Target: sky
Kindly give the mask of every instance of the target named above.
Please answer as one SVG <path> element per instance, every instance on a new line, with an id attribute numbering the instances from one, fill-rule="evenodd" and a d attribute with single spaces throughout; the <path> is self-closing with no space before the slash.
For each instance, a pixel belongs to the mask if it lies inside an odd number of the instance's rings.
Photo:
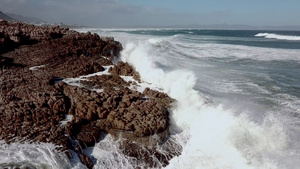
<path id="1" fill-rule="evenodd" d="M 56 23 L 77 24 L 81 25 L 103 27 L 118 27 L 153 26 L 199 25 L 216 25 L 220 24 L 262 26 L 273 26 L 300 25 L 300 0 L 0 0 L 0 12 L 19 14 L 24 16 L 35 17 L 43 20 L 47 22 Z"/>

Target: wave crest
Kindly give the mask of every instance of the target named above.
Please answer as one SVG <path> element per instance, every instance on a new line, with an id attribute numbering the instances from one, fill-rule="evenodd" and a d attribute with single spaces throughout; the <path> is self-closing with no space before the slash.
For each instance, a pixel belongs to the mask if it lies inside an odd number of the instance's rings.
<path id="1" fill-rule="evenodd" d="M 262 37 L 270 39 L 286 40 L 299 40 L 300 42 L 300 36 L 283 35 L 282 35 L 271 33 L 259 33 L 254 36 L 258 37 Z"/>

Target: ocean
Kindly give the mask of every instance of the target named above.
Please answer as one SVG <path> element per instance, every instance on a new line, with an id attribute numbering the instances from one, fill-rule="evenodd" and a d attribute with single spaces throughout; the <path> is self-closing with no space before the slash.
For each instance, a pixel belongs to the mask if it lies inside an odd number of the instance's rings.
<path id="1" fill-rule="evenodd" d="M 171 29 L 111 29 L 83 28 L 76 31 L 97 33 L 101 36 L 113 36 L 116 40 L 121 42 L 124 48 L 118 60 L 126 61 L 133 65 L 140 74 L 143 82 L 152 84 L 173 98 L 177 100 L 170 112 L 171 128 L 171 140 L 181 148 L 172 150 L 179 155 L 170 160 L 170 164 L 164 168 L 189 169 L 193 168 L 214 169 L 295 169 L 300 167 L 300 38 L 300 31 L 224 30 Z M 8 145 L 0 142 L 0 159 L 4 159 L 1 166 L 14 162 L 19 165 L 41 168 L 84 168 L 76 157 L 69 162 L 66 156 L 54 150 L 56 146 L 49 144 L 35 144 L 29 143 Z M 119 141 L 114 141 L 110 136 L 106 136 L 103 140 L 94 147 L 84 150 L 96 160 L 95 168 L 137 168 L 135 158 L 125 156 L 117 147 Z"/>

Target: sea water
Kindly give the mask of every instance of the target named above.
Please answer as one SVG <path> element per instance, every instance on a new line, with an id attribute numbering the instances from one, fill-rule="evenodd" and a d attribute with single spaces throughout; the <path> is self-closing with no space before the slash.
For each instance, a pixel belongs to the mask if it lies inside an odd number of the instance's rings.
<path id="1" fill-rule="evenodd" d="M 181 151 L 179 155 L 170 160 L 170 164 L 164 168 L 173 168 L 234 169 L 249 168 L 282 169 L 299 168 L 300 160 L 300 98 L 300 32 L 294 31 L 262 31 L 177 29 L 93 29 L 79 29 L 78 31 L 85 32 L 90 31 L 101 36 L 112 36 L 123 45 L 124 49 L 121 54 L 120 60 L 130 62 L 140 74 L 142 81 L 155 85 L 177 101 L 170 110 L 171 128 L 171 139 L 180 149 L 172 151 Z M 68 163 L 65 156 L 56 152 L 48 145 L 31 147 L 23 144 L 14 144 L 9 146 L 2 143 L 0 151 L 9 157 L 4 162 L 0 160 L 0 164 L 7 163 L 14 158 L 20 159 L 27 153 L 40 153 L 43 159 L 43 166 L 57 168 L 64 166 L 71 168 L 82 167 L 77 159 L 73 159 Z M 114 140 L 109 135 L 94 147 L 87 149 L 86 153 L 96 159 L 95 168 L 136 168 L 138 164 L 134 158 L 125 156 L 118 148 L 118 140 Z M 35 165 L 36 159 L 32 158 L 31 162 Z M 23 160 L 31 161 L 29 157 Z M 18 150 L 11 154 L 12 150 Z M 51 157 L 54 153 L 56 158 Z"/>

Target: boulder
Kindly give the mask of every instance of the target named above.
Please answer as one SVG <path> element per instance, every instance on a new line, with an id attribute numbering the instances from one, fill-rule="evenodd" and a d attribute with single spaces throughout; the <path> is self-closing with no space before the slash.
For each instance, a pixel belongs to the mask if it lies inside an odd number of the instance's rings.
<path id="1" fill-rule="evenodd" d="M 81 130 L 77 136 L 77 140 L 79 141 L 82 148 L 94 146 L 96 142 L 98 142 L 99 139 L 101 135 L 101 129 L 99 127 L 89 124 L 87 125 L 82 126 Z"/>

